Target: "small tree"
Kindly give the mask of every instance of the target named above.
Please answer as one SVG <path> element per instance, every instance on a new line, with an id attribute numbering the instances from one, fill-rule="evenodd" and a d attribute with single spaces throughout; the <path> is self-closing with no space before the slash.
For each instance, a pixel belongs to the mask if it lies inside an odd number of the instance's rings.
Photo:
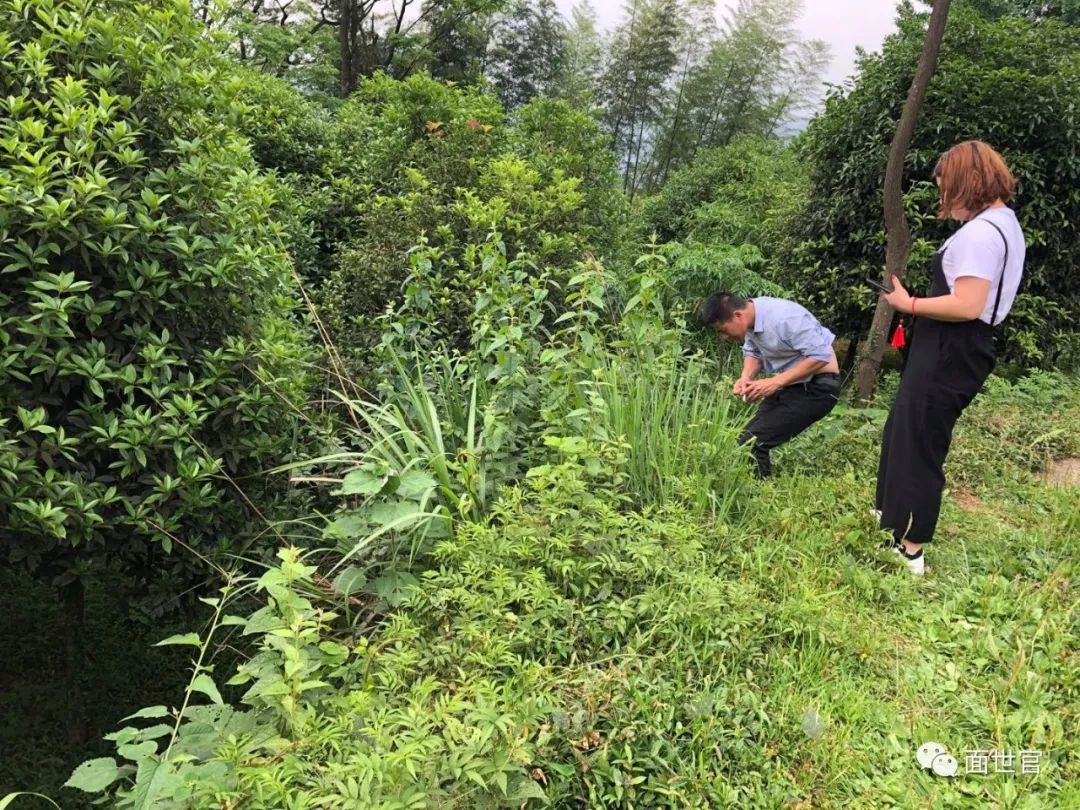
<path id="1" fill-rule="evenodd" d="M 910 229 L 903 209 L 902 194 L 902 179 L 906 155 L 911 143 L 916 121 L 937 63 L 939 49 L 943 38 L 951 0 L 935 0 L 921 54 L 890 148 L 884 183 L 884 213 L 887 236 L 885 276 L 903 277 L 911 247 Z M 873 392 L 883 356 L 885 332 L 892 318 L 893 310 L 883 298 L 879 297 L 857 374 L 857 396 L 860 401 L 867 401 Z"/>
<path id="2" fill-rule="evenodd" d="M 505 12 L 497 18 L 488 52 L 486 70 L 504 107 L 509 110 L 520 106 L 537 96 L 549 96 L 553 94 L 567 54 L 566 26 L 553 0 L 534 2 L 515 0 Z"/>

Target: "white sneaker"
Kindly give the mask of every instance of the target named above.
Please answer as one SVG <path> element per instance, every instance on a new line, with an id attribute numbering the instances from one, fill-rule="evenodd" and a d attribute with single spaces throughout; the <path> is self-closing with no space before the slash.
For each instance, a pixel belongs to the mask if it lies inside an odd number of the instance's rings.
<path id="1" fill-rule="evenodd" d="M 923 576 L 925 572 L 925 558 L 922 548 L 913 556 L 909 554 L 898 544 L 894 550 L 903 558 L 907 565 L 911 574 L 915 576 Z"/>

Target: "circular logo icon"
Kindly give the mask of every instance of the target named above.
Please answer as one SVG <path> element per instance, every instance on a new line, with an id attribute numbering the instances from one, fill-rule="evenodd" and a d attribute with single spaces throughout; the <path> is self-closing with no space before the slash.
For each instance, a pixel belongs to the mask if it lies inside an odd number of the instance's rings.
<path id="1" fill-rule="evenodd" d="M 948 753 L 942 753 L 935 757 L 932 762 L 932 770 L 936 775 L 944 777 L 952 777 L 956 775 L 958 768 L 958 764 L 956 759 Z"/>
<path id="2" fill-rule="evenodd" d="M 946 748 L 938 742 L 926 742 L 917 749 L 917 761 L 921 767 L 928 770 L 932 768 L 932 763 L 937 756 L 947 753 Z"/>

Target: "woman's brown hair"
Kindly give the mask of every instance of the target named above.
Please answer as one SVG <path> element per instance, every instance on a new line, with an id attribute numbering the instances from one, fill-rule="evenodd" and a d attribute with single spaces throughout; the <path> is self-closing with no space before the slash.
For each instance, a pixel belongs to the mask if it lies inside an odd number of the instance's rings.
<path id="1" fill-rule="evenodd" d="M 963 209 L 972 214 L 978 213 L 997 200 L 1010 201 L 1015 191 L 1015 179 L 1001 155 L 986 143 L 975 139 L 956 144 L 940 156 L 931 176 L 939 181 L 940 193 L 939 218 L 946 218 L 951 212 Z"/>

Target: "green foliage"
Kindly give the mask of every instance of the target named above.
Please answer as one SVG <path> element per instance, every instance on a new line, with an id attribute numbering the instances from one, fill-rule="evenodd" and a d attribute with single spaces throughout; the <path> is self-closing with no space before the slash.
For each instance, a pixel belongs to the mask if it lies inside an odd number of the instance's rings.
<path id="1" fill-rule="evenodd" d="M 706 354 L 727 356 L 742 355 L 734 346 L 722 346 L 714 331 L 700 324 L 697 312 L 704 299 L 713 292 L 728 291 L 744 296 L 768 295 L 786 297 L 785 291 L 764 276 L 765 263 L 758 248 L 749 244 L 733 247 L 729 245 L 671 242 L 661 246 L 668 263 L 662 295 L 665 309 L 686 319 L 689 328 L 683 339 L 684 343 L 704 350 Z"/>
<path id="2" fill-rule="evenodd" d="M 733 494 L 743 486 L 750 471 L 736 445 L 741 411 L 726 394 L 730 386 L 726 380 L 717 380 L 716 367 L 698 356 L 683 361 L 678 355 L 658 358 L 661 368 L 654 367 L 647 375 L 635 364 L 615 359 L 598 375 L 599 391 L 605 405 L 611 432 L 626 445 L 628 487 L 641 502 L 658 503 L 681 500 L 692 504 L 695 512 L 726 518 Z"/>
<path id="3" fill-rule="evenodd" d="M 413 339 L 422 332 L 462 353 L 470 345 L 470 317 L 479 304 L 496 294 L 508 268 L 518 281 L 549 290 L 565 281 L 586 252 L 613 245 L 624 209 L 613 186 L 614 178 L 596 124 L 561 103 L 541 102 L 521 108 L 521 125 L 508 132 L 495 101 L 471 91 L 447 87 L 421 76 L 399 83 L 382 80 L 362 89 L 342 113 L 340 127 L 350 130 L 369 129 L 382 133 L 367 152 L 364 187 L 375 192 L 361 205 L 334 270 L 319 293 L 325 325 L 358 379 L 369 378 L 374 349 L 386 327 L 396 322 Z M 556 146 L 551 143 L 571 130 L 575 136 Z M 396 314 L 386 323 L 381 317 L 388 308 Z"/>
<path id="4" fill-rule="evenodd" d="M 325 334 L 356 378 L 366 382 L 373 371 L 373 354 L 385 329 L 384 314 L 401 308 L 412 274 L 439 308 L 439 324 L 462 340 L 475 294 L 491 280 L 476 264 L 485 243 L 498 243 L 509 260 L 524 258 L 559 282 L 586 253 L 606 254 L 625 247 L 621 238 L 628 213 L 605 137 L 596 121 L 562 102 L 539 98 L 515 111 L 513 126 L 508 126 L 497 100 L 476 90 L 447 85 L 419 73 L 402 82 L 381 75 L 365 81 L 345 104 L 330 115 L 282 82 L 243 72 L 236 85 L 243 104 L 240 124 L 262 166 L 279 174 L 283 194 L 274 215 L 283 223 L 290 253 L 318 308 Z"/>
<path id="5" fill-rule="evenodd" d="M 1024 280 L 1015 309 L 1006 323 L 1002 348 L 1008 360 L 1047 368 L 1076 362 L 1076 331 L 1080 302 L 1076 260 L 1079 235 L 1076 188 L 1080 173 L 1076 146 L 1080 133 L 1074 112 L 1080 100 L 1080 66 L 1075 57 L 1080 31 L 1053 19 L 1035 22 L 1009 17 L 989 22 L 961 4 L 951 14 L 937 71 L 931 83 L 907 159 L 906 206 L 916 242 L 909 265 L 916 292 L 930 282 L 923 270 L 931 251 L 951 228 L 934 220 L 937 199 L 929 175 L 941 151 L 967 138 L 983 138 L 1001 151 L 1019 180 L 1015 205 L 1029 243 Z M 794 237 L 803 243 L 786 261 L 781 282 L 799 292 L 801 299 L 840 335 L 861 335 L 869 325 L 874 296 L 860 278 L 881 272 L 885 247 L 881 195 L 888 148 L 921 46 L 926 17 L 902 10 L 899 32 L 886 40 L 882 53 L 863 57 L 854 86 L 834 92 L 807 131 L 800 148 L 811 169 L 811 190 L 804 211 L 793 223 Z"/>
<path id="6" fill-rule="evenodd" d="M 332 116 L 325 108 L 306 99 L 288 82 L 250 69 L 235 68 L 235 98 L 242 106 L 238 124 L 241 133 L 249 139 L 253 157 L 260 166 L 269 171 L 275 171 L 284 176 L 318 174 L 331 157 L 330 146 L 333 136 Z"/>
<path id="7" fill-rule="evenodd" d="M 353 93 L 362 80 L 383 72 L 401 79 L 425 69 L 448 80 L 477 80 L 491 16 L 506 4 L 501 0 L 438 0 L 412 8 L 384 0 L 291 0 L 285 5 L 254 0 L 195 0 L 192 5 L 237 61 L 266 75 L 286 80 L 312 98 L 330 104 Z"/>
<path id="8" fill-rule="evenodd" d="M 829 477 L 799 474 L 756 486 L 734 471 L 716 479 L 732 508 L 713 515 L 679 496 L 632 508 L 625 499 L 643 479 L 620 476 L 621 459 L 593 455 L 589 440 L 549 441 L 563 459 L 533 468 L 519 485 L 505 488 L 482 522 L 463 521 L 436 547 L 433 563 L 371 635 L 358 635 L 319 594 L 319 556 L 286 549 L 258 583 L 265 605 L 247 616 L 225 619 L 227 603 L 215 603 L 211 630 L 233 623 L 259 647 L 231 681 L 247 691 L 235 706 L 219 706 L 197 687 L 198 662 L 182 713 L 154 706 L 115 736 L 119 764 L 131 766 L 106 794 L 120 807 L 137 796 L 158 795 L 162 807 L 210 808 L 238 800 L 246 808 L 332 805 L 374 807 L 693 806 L 789 807 L 813 797 L 816 803 L 907 807 L 933 791 L 951 806 L 975 808 L 1008 801 L 1037 805 L 1077 799 L 1071 707 L 1079 697 L 1071 660 L 1079 511 L 1071 495 L 1023 478 L 1010 453 L 999 464 L 1011 474 L 985 479 L 978 509 L 947 497 L 930 575 L 918 584 L 876 548 L 882 537 L 864 517 L 872 483 L 848 472 Z M 916 770 L 914 749 L 930 738 L 963 749 L 1040 750 L 1040 776 L 941 780 Z M 1076 382 L 1048 376 L 988 390 L 985 412 L 973 412 L 972 430 L 1015 401 L 1042 430 L 1078 404 Z M 634 400 L 686 410 L 657 432 L 633 418 L 649 446 L 703 418 L 690 396 L 653 396 L 643 388 Z M 731 435 L 739 423 L 732 413 L 700 435 Z M 805 446 L 817 465 L 828 464 L 837 445 Z M 113 776 L 108 761 L 88 765 L 82 775 Z M 956 438 L 961 458 L 975 434 L 964 427 Z M 672 390 L 693 390 L 696 378 L 669 379 Z M 820 728 L 811 739 L 804 730 L 811 712 Z M 875 448 L 865 444 L 858 465 L 870 464 Z M 187 785 L 171 799 L 163 792 L 179 779 Z M 1010 451 L 1028 440 L 1002 433 Z M 678 480 L 691 471 L 661 463 Z"/>
<path id="9" fill-rule="evenodd" d="M 619 190 L 619 178 L 614 158 L 609 148 L 609 139 L 594 116 L 577 109 L 567 101 L 542 98 L 536 98 L 514 111 L 513 118 L 514 125 L 507 135 L 514 154 L 533 165 L 546 177 L 554 177 L 558 171 L 567 177 L 580 179 L 579 189 L 583 197 L 577 226 L 588 247 L 601 259 L 614 255 L 626 238 L 626 228 L 629 215 L 628 200 Z"/>
<path id="10" fill-rule="evenodd" d="M 805 171 L 794 151 L 777 140 L 752 137 L 737 138 L 730 146 L 701 151 L 689 166 L 675 172 L 659 192 L 643 201 L 640 226 L 644 233 L 655 233 L 660 241 L 698 242 L 733 245 L 751 244 L 757 246 L 769 261 L 779 254 L 782 240 L 792 220 L 807 198 Z"/>
<path id="11" fill-rule="evenodd" d="M 24 555 L 52 525 L 59 583 L 93 563 L 59 553 L 118 549 L 158 572 L 157 545 L 175 536 L 198 551 L 235 548 L 249 519 L 225 483 L 263 505 L 285 472 L 329 506 L 278 524 L 277 558 L 254 578 L 228 573 L 203 626 L 165 631 L 154 656 L 192 655 L 186 688 L 128 715 L 71 773 L 65 791 L 118 808 L 345 808 L 914 806 L 932 795 L 951 806 L 1076 804 L 1074 634 L 1080 514 L 1074 497 L 1039 480 L 1048 458 L 1077 452 L 1078 384 L 1055 374 L 992 382 L 958 427 L 931 576 L 912 583 L 866 514 L 883 409 L 839 409 L 783 450 L 798 474 L 756 484 L 736 439 L 749 414 L 729 393 L 732 357 L 686 325 L 701 297 L 715 290 L 783 294 L 765 275 L 806 192 L 795 154 L 768 140 L 739 140 L 705 154 L 644 207 L 644 227 L 660 234 L 636 258 L 605 135 L 590 115 L 539 97 L 505 115 L 492 96 L 420 76 L 368 78 L 348 101 L 328 112 L 279 81 L 227 67 L 186 7 L 115 4 L 113 15 L 71 2 L 11 0 L 1 31 L 0 182 L 0 253 L 0 393 L 15 405 L 0 424 L 0 511 Z M 699 146 L 774 127 L 799 93 L 788 33 L 794 2 L 740 2 L 733 19 L 744 27 L 694 55 L 693 28 L 650 1 L 630 10 L 670 29 L 650 43 L 650 25 L 619 34 L 648 56 L 616 94 L 632 186 L 661 177 Z M 342 425 L 320 458 L 294 457 L 308 356 L 296 330 L 290 259 L 310 291 Z M 435 57 L 448 70 L 472 73 L 481 30 L 454 28 L 454 12 L 494 7 L 485 0 L 429 5 L 422 36 L 444 23 L 462 37 L 350 39 L 343 67 Z M 1044 748 L 1047 771 L 1037 779 L 933 782 L 910 764 L 915 747 L 933 737 L 952 747 Z M 316 43 L 248 6 L 232 19 L 242 57 L 295 80 Z M 1038 324 L 1070 312 L 1035 290 L 1016 310 L 1036 351 Z M 742 88 L 715 113 L 695 105 L 727 75 Z M 855 236 L 804 233 L 800 257 Z M 681 55 L 684 81 L 664 84 L 661 67 Z M 916 41 L 907 29 L 870 73 Z M 1011 36 L 1029 24 L 1009 19 L 994 30 Z M 1060 200 L 1037 213 L 1052 218 L 1072 209 Z M 825 147 L 822 122 L 803 148 Z"/>
<path id="12" fill-rule="evenodd" d="M 553 95 L 565 100 L 578 109 L 590 109 L 595 106 L 603 55 L 603 48 L 595 10 L 589 0 L 577 0 L 571 9 L 567 21 L 564 56 Z"/>
<path id="13" fill-rule="evenodd" d="M 293 451 L 296 424 L 289 405 L 304 394 L 304 346 L 292 317 L 293 293 L 278 226 L 266 213 L 274 205 L 272 186 L 256 172 L 245 143 L 229 125 L 234 103 L 229 74 L 221 71 L 198 23 L 185 6 L 36 2 L 5 2 L 0 33 L 2 116 L 0 120 L 0 389 L 5 406 L 0 426 L 0 511 L 7 554 L 68 581 L 86 571 L 91 555 L 127 555 L 153 576 L 158 547 L 170 551 L 173 535 L 206 549 L 232 546 L 252 517 L 223 476 L 249 477 L 246 497 L 265 504 L 273 486 L 250 476 Z"/>
<path id="14" fill-rule="evenodd" d="M 319 0 L 294 0 L 285 8 L 253 0 L 231 0 L 216 4 L 206 0 L 194 0 L 193 7 L 202 6 L 212 26 L 219 29 L 224 39 L 232 45 L 232 55 L 247 68 L 265 76 L 288 81 L 291 85 L 304 88 L 307 94 L 317 99 L 328 101 L 339 94 L 340 42 L 334 27 L 313 23 L 328 11 L 328 4 Z"/>
<path id="15" fill-rule="evenodd" d="M 991 484 L 1003 475 L 1029 476 L 1042 473 L 1054 458 L 1080 457 L 1080 436 L 1072 427 L 1080 416 L 1080 394 L 1076 382 L 1057 373 L 1033 371 L 1010 384 L 1001 378 L 991 378 L 984 394 L 977 398 L 957 427 L 958 449 L 950 454 L 945 474 L 957 485 L 974 486 Z M 1034 420 L 1029 417 L 1033 413 L 1045 413 L 1046 418 Z"/>
<path id="16" fill-rule="evenodd" d="M 1059 18 L 1071 25 L 1080 24 L 1080 6 L 1073 0 L 965 0 L 966 3 L 990 19 L 997 19 L 1008 16 L 1016 16 L 1036 21 L 1053 18 Z"/>
<path id="17" fill-rule="evenodd" d="M 609 36 L 598 94 L 628 191 L 654 191 L 663 185 L 675 169 L 692 164 L 704 149 L 727 146 L 741 135 L 771 137 L 799 118 L 820 92 L 820 77 L 828 62 L 828 47 L 820 41 L 800 41 L 796 23 L 804 5 L 796 0 L 740 0 L 736 3 L 697 2 L 675 3 L 664 0 L 634 0 L 624 5 L 623 21 Z M 587 16 L 579 14 L 573 37 L 573 57 L 588 74 L 593 37 Z M 590 98 L 581 76 L 563 80 L 563 95 L 575 99 Z"/>

